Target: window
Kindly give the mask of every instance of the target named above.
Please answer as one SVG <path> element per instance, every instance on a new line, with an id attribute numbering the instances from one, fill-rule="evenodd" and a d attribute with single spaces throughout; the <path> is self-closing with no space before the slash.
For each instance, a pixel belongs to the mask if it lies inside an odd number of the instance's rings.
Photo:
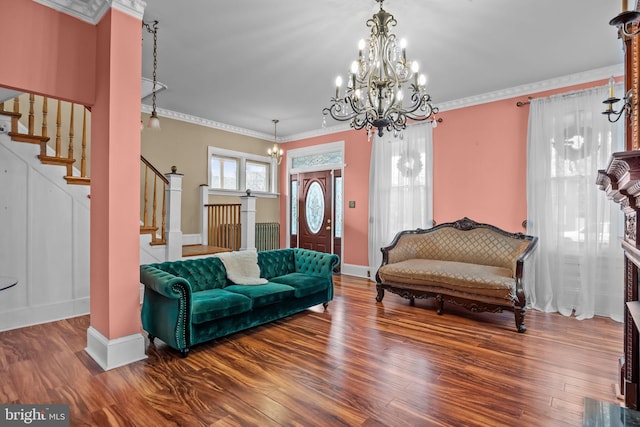
<path id="1" fill-rule="evenodd" d="M 228 190 L 239 190 L 238 169 L 238 159 L 228 158 L 215 156 L 211 156 L 211 181 L 210 186 L 211 188 Z"/>
<path id="2" fill-rule="evenodd" d="M 247 188 L 253 191 L 268 192 L 269 190 L 269 164 L 267 163 L 251 161 L 246 161 L 246 178 L 245 180 Z"/>
<path id="3" fill-rule="evenodd" d="M 269 157 L 240 152 L 212 147 L 208 147 L 209 184 L 210 192 L 229 195 L 243 195 L 247 190 L 251 190 L 252 194 L 259 196 L 269 196 L 273 197 L 276 193 L 276 174 L 277 170 L 275 161 Z"/>

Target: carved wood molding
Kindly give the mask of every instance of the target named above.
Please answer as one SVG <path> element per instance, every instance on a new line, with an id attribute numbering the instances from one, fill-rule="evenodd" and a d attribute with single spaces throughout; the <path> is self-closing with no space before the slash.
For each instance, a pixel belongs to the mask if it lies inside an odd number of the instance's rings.
<path id="1" fill-rule="evenodd" d="M 635 211 L 640 210 L 640 151 L 626 151 L 612 154 L 608 167 L 604 170 L 598 171 L 598 177 L 596 182 L 600 189 L 604 191 L 608 198 L 621 205 L 623 209 L 627 206 Z"/>

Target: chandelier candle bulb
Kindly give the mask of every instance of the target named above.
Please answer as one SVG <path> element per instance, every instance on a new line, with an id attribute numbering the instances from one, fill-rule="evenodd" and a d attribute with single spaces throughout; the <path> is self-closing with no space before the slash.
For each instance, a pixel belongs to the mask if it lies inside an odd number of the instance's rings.
<path id="1" fill-rule="evenodd" d="M 339 98 L 340 89 L 342 85 L 342 78 L 341 76 L 337 76 L 335 84 L 336 84 L 336 99 L 340 99 Z"/>
<path id="2" fill-rule="evenodd" d="M 402 55 L 403 61 L 406 65 L 406 47 L 407 43 L 406 39 L 402 38 L 400 42 L 400 46 L 402 50 Z"/>
<path id="3" fill-rule="evenodd" d="M 609 80 L 609 98 L 613 98 L 614 96 L 614 87 L 615 81 L 613 76 L 611 76 Z"/>
<path id="4" fill-rule="evenodd" d="M 427 79 L 425 75 L 424 74 L 420 74 L 420 75 L 418 78 L 418 82 L 417 82 L 419 87 L 424 88 L 426 85 Z"/>

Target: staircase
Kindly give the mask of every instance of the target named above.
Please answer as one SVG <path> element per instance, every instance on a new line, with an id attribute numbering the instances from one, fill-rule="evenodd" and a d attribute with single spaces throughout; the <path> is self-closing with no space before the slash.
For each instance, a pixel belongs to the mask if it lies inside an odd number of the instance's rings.
<path id="1" fill-rule="evenodd" d="M 13 141 L 35 144 L 40 147 L 39 159 L 44 164 L 65 166 L 67 172 L 64 178 L 69 184 L 80 185 L 90 185 L 90 180 L 87 174 L 87 130 L 88 120 L 86 107 L 57 100 L 52 100 L 32 94 L 24 94 L 13 99 L 13 105 L 11 109 L 7 109 L 4 102 L 0 103 L 0 114 L 11 118 L 11 128 L 8 134 Z M 48 135 L 48 113 L 52 105 L 55 109 L 56 115 L 54 142 Z M 26 124 L 27 132 L 21 132 L 19 127 L 20 119 L 24 116 L 21 112 L 21 104 L 28 101 L 28 114 Z M 76 147 L 75 138 L 76 129 L 75 116 L 82 113 L 82 121 L 80 147 Z M 75 158 L 73 153 L 80 148 L 81 154 L 80 169 L 74 169 Z M 63 128 L 66 132 L 66 154 L 63 154 L 62 140 Z M 37 120 L 40 133 L 35 133 Z M 63 113 L 66 119 L 63 123 Z M 36 116 L 36 110 L 40 113 Z"/>
<path id="2" fill-rule="evenodd" d="M 0 102 L 0 117 L 10 118 L 10 129 L 0 129 L 8 134 L 12 141 L 40 146 L 37 157 L 42 164 L 63 166 L 66 171 L 64 178 L 69 185 L 90 185 L 89 166 L 87 160 L 90 154 L 90 135 L 91 113 L 88 107 L 32 94 L 22 94 L 8 101 Z M 141 243 L 156 246 L 165 245 L 166 203 L 166 187 L 169 180 L 141 155 L 141 221 L 140 234 L 151 238 L 141 238 Z M 49 135 L 49 111 L 55 113 L 55 135 L 52 139 Z M 156 250 L 153 258 L 157 257 L 160 252 Z"/>

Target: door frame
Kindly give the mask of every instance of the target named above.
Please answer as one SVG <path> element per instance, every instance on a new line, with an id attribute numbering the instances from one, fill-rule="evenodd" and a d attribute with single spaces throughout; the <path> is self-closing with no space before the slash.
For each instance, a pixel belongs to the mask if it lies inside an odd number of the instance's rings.
<path id="1" fill-rule="evenodd" d="M 291 208 L 291 203 L 290 184 L 292 175 L 296 175 L 300 173 L 323 171 L 330 171 L 339 170 L 343 179 L 343 196 L 344 194 L 344 170 L 345 166 L 344 159 L 344 140 L 328 143 L 288 150 L 286 158 L 286 185 L 281 186 L 285 191 L 286 244 L 287 249 L 290 247 L 291 220 L 290 216 Z M 335 152 L 340 150 L 342 159 L 341 163 L 334 163 L 322 164 L 293 168 L 293 159 L 313 155 L 320 155 Z M 343 221 L 343 231 L 344 229 L 344 206 L 334 206 L 335 197 L 335 193 L 332 197 L 332 223 L 335 219 L 335 215 L 336 209 L 341 209 Z M 344 254 L 344 243 L 345 237 L 343 233 L 340 248 L 341 254 Z M 334 180 L 332 179 L 332 187 Z"/>

